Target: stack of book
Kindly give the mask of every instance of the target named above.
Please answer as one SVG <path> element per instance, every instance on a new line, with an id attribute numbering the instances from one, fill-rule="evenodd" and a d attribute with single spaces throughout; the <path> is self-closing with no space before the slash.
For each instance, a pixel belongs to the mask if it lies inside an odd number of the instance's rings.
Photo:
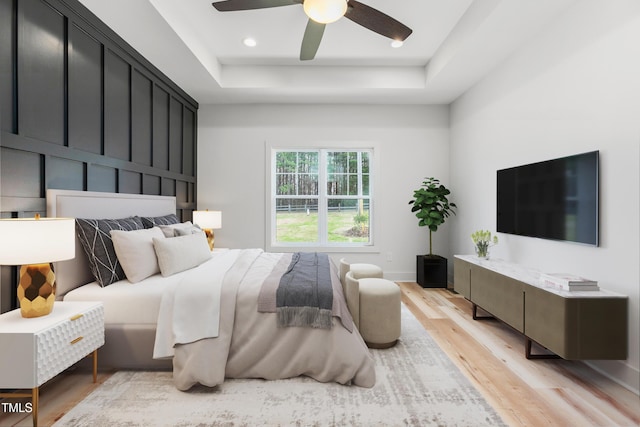
<path id="1" fill-rule="evenodd" d="M 540 279 L 544 286 L 555 289 L 567 291 L 598 291 L 599 287 L 597 281 L 587 279 L 575 275 L 563 273 L 542 273 Z"/>

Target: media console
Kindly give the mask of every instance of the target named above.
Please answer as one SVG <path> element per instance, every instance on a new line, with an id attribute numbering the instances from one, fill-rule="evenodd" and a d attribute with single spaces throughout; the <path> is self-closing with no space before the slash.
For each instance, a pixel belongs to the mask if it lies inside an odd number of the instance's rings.
<path id="1" fill-rule="evenodd" d="M 540 272 L 498 259 L 484 260 L 472 255 L 456 255 L 454 259 L 454 290 L 473 303 L 473 318 L 479 320 L 484 318 L 477 316 L 477 306 L 521 333 L 525 336 L 525 354 L 527 358 L 551 357 L 546 354 L 531 354 L 532 340 L 560 357 L 570 360 L 623 360 L 627 358 L 628 317 L 627 296 L 604 290 L 572 292 L 557 290 L 545 287 L 539 281 Z"/>

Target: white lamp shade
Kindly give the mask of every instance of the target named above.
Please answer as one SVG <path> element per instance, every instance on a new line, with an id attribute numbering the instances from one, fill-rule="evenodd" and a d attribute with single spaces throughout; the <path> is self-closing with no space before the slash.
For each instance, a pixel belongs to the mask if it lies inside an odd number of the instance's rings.
<path id="1" fill-rule="evenodd" d="M 347 12 L 347 0 L 305 0 L 303 4 L 303 9 L 307 16 L 316 22 L 326 24 L 334 22 L 341 18 Z"/>
<path id="2" fill-rule="evenodd" d="M 0 219 L 0 265 L 24 265 L 46 263 L 70 259 L 75 257 L 75 221 L 71 218 L 22 218 L 18 219 Z"/>
<path id="3" fill-rule="evenodd" d="M 200 211 L 193 211 L 193 222 L 199 226 L 203 229 L 222 229 L 222 211 L 217 211 L 202 210 Z"/>

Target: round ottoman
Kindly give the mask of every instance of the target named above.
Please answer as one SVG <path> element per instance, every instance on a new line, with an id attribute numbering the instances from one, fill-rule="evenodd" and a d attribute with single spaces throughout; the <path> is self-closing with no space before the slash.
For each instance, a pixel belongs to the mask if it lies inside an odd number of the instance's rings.
<path id="1" fill-rule="evenodd" d="M 392 281 L 379 278 L 359 278 L 359 330 L 368 347 L 379 349 L 388 348 L 394 346 L 401 334 L 401 295 L 400 288 Z"/>
<path id="2" fill-rule="evenodd" d="M 354 263 L 349 265 L 350 269 L 348 270 L 351 271 L 355 279 L 368 278 L 383 278 L 383 272 L 382 268 L 378 266 L 373 264 L 361 263 Z"/>
<path id="3" fill-rule="evenodd" d="M 344 284 L 346 272 L 351 272 L 354 279 L 358 279 L 367 277 L 383 278 L 383 272 L 382 268 L 376 265 L 367 263 L 357 263 L 349 264 L 343 257 L 340 261 L 340 278 Z"/>

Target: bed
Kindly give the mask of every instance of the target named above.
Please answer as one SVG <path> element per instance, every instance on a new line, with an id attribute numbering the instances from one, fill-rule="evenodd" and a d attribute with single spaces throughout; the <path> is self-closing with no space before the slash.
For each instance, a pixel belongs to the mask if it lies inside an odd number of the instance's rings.
<path id="1" fill-rule="evenodd" d="M 252 378 L 275 379 L 306 375 L 324 382 L 331 381 L 368 387 L 375 383 L 375 371 L 371 355 L 356 328 L 347 328 L 351 320 L 347 309 L 341 316 L 332 316 L 330 329 L 303 327 L 277 327 L 275 313 L 258 311 L 258 298 L 265 280 L 290 254 L 267 253 L 259 249 L 233 250 L 211 253 L 206 261 L 196 267 L 164 277 L 158 273 L 135 284 L 123 279 L 103 288 L 96 283 L 82 246 L 77 240 L 75 259 L 54 264 L 57 281 L 57 299 L 103 301 L 105 308 L 105 345 L 100 351 L 100 366 L 122 369 L 173 369 L 175 385 L 183 391 L 198 383 L 208 386 L 218 385 L 226 378 Z M 47 216 L 113 219 L 132 216 L 159 217 L 176 213 L 175 197 L 54 190 L 47 190 Z M 217 281 L 219 287 L 220 309 L 217 337 L 193 336 L 189 339 L 176 341 L 176 313 L 188 313 L 189 309 L 178 303 L 185 288 L 200 289 Z M 334 301 L 347 307 L 337 273 L 331 265 Z M 182 327 L 192 334 L 194 327 Z"/>

